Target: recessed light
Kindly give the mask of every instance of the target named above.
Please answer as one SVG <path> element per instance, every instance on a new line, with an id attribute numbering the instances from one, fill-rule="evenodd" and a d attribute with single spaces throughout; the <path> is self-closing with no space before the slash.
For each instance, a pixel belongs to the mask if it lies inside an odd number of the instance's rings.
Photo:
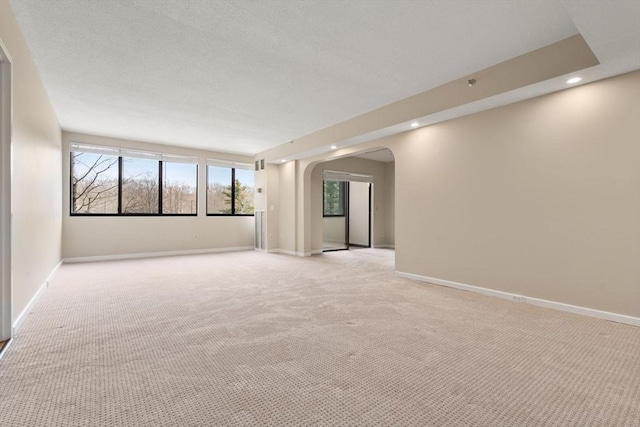
<path id="1" fill-rule="evenodd" d="M 287 161 L 284 159 L 283 159 L 279 162 L 284 163 Z"/>
<path id="2" fill-rule="evenodd" d="M 337 149 L 337 146 L 333 145 L 329 148 L 331 148 L 333 150 Z"/>
<path id="3" fill-rule="evenodd" d="M 419 123 L 417 122 L 412 122 L 411 125 L 411 127 L 415 127 L 414 128 L 419 126 Z"/>
<path id="4" fill-rule="evenodd" d="M 580 77 L 574 77 L 569 79 L 565 82 L 568 84 L 574 84 L 579 82 L 583 79 Z"/>

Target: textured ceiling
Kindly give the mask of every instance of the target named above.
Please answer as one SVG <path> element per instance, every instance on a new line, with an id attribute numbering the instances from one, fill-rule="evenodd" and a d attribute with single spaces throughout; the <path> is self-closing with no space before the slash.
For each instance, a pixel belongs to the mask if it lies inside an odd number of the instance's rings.
<path id="1" fill-rule="evenodd" d="M 579 32 L 561 2 L 447 1 L 312 1 L 84 0 L 11 0 L 11 5 L 36 62 L 62 127 L 67 130 L 246 154 L 261 151 L 554 42 Z"/>

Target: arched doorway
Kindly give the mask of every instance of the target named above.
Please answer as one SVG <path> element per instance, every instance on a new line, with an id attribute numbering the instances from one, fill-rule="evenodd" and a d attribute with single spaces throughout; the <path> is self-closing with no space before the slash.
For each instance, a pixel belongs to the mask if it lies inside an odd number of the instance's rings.
<path id="1" fill-rule="evenodd" d="M 395 160 L 391 151 L 385 148 L 375 148 L 340 158 L 317 163 L 310 175 L 311 243 L 312 252 L 316 253 L 324 251 L 366 247 L 379 248 L 393 248 L 395 244 Z"/>

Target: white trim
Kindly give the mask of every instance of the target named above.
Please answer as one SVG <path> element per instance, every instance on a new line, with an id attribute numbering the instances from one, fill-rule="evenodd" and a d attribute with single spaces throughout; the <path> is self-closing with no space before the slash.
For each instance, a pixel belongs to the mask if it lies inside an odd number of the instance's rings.
<path id="1" fill-rule="evenodd" d="M 285 249 L 275 248 L 269 248 L 271 249 L 266 249 L 266 253 L 273 253 L 277 254 L 280 253 L 288 255 L 295 255 L 295 252 L 286 250 Z"/>
<path id="2" fill-rule="evenodd" d="M 64 258 L 63 263 L 72 263 L 91 262 L 116 260 L 133 259 L 158 257 L 202 254 L 226 252 L 247 251 L 255 250 L 254 246 L 242 246 L 240 247 L 232 247 L 216 248 L 192 250 L 174 251 L 154 252 L 123 254 L 119 254 L 99 256 Z"/>
<path id="3" fill-rule="evenodd" d="M 396 271 L 396 276 L 443 286 L 509 300 L 515 302 L 523 303 L 572 313 L 636 326 L 640 326 L 640 317 L 637 317 L 614 313 L 552 301 L 515 294 L 451 281 L 423 276 L 404 272 Z"/>
<path id="4" fill-rule="evenodd" d="M 33 308 L 41 296 L 43 292 L 49 285 L 51 280 L 60 267 L 64 263 L 61 260 L 53 269 L 28 303 L 23 310 L 16 319 L 13 325 L 13 335 L 15 336 L 17 332 L 23 324 L 26 319 L 28 314 Z"/>
<path id="5" fill-rule="evenodd" d="M 44 290 L 48 287 L 48 283 L 46 280 L 38 289 L 34 295 L 23 310 L 18 316 L 12 326 L 13 328 L 13 336 L 15 336 L 17 332 L 23 324 L 26 319 L 27 315 L 39 299 Z"/>
<path id="6" fill-rule="evenodd" d="M 327 170 L 325 169 L 323 172 L 323 180 L 328 181 L 342 181 L 357 182 L 374 183 L 374 176 L 372 175 L 360 174 L 351 172 Z"/>
<path id="7" fill-rule="evenodd" d="M 13 342 L 13 339 L 9 339 L 4 345 L 4 346 L 0 351 L 0 359 L 2 359 L 2 358 L 9 348 Z"/>
<path id="8" fill-rule="evenodd" d="M 279 253 L 294 256 L 306 257 L 310 256 L 315 253 L 321 253 L 321 251 L 319 252 L 314 251 L 310 252 L 295 251 L 277 248 L 272 248 L 274 249 L 269 249 L 268 248 L 267 253 Z"/>
<path id="9" fill-rule="evenodd" d="M 304 257 L 308 257 L 317 254 L 321 254 L 323 251 L 320 249 L 316 249 L 309 252 L 297 251 L 293 251 L 284 249 L 276 248 L 272 248 L 274 249 L 269 249 L 265 252 L 270 253 L 279 253 L 294 256 Z"/>
<path id="10" fill-rule="evenodd" d="M 11 267 L 12 227 L 12 209 L 11 200 L 13 163 L 12 158 L 13 108 L 13 61 L 6 46 L 0 41 L 0 84 L 3 95 L 0 101 L 0 234 L 2 238 L 0 245 L 0 339 L 12 339 L 12 271 Z"/>
<path id="11" fill-rule="evenodd" d="M 177 163 L 198 164 L 198 156 L 188 156 L 173 154 L 169 154 L 152 151 L 145 151 L 126 148 L 121 148 L 103 145 L 89 144 L 73 141 L 69 142 L 69 152 L 90 153 L 114 156 L 119 156 L 131 158 L 137 158 L 154 160 Z"/>
<path id="12" fill-rule="evenodd" d="M 207 158 L 206 161 L 207 166 L 222 167 L 239 169 L 250 170 L 254 171 L 254 163 L 248 163 L 239 161 L 231 160 L 227 160 Z"/>

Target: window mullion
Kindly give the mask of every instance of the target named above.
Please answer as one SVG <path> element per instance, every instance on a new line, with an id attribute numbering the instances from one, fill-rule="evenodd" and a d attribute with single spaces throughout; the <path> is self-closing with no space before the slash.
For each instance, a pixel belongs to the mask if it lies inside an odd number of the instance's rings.
<path id="1" fill-rule="evenodd" d="M 75 177 L 74 168 L 74 159 L 73 152 L 70 152 L 70 188 L 71 192 L 70 197 L 70 213 L 75 213 L 76 193 L 76 184 L 74 184 L 74 175 Z"/>
<path id="2" fill-rule="evenodd" d="M 235 209 L 235 168 L 231 168 L 231 214 L 234 215 L 236 214 Z"/>
<path id="3" fill-rule="evenodd" d="M 158 188 L 159 193 L 158 196 L 158 214 L 162 214 L 163 212 L 163 161 L 158 161 L 159 167 L 158 176 L 159 181 Z"/>
<path id="4" fill-rule="evenodd" d="M 122 156 L 119 156 L 118 159 L 118 210 L 118 214 L 122 214 L 122 201 L 123 179 L 123 160 Z"/>

